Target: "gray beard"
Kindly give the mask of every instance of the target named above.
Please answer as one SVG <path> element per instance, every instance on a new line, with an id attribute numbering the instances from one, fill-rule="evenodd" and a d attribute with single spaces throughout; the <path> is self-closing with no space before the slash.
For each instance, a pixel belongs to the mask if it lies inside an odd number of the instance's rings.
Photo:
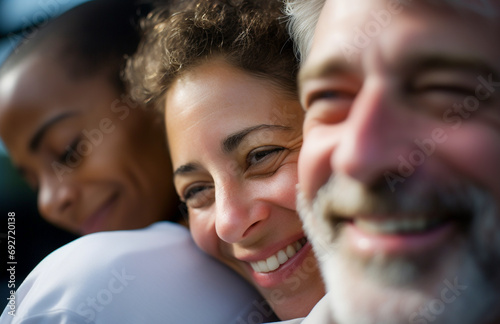
<path id="1" fill-rule="evenodd" d="M 441 323 L 468 324 L 495 323 L 500 320 L 500 220 L 495 201 L 488 193 L 469 184 L 456 182 L 443 187 L 433 182 L 432 187 L 424 187 L 419 183 L 394 194 L 379 190 L 369 190 L 347 177 L 335 176 L 321 188 L 313 202 L 309 203 L 299 191 L 298 198 L 298 211 L 304 223 L 304 227 L 320 263 L 321 269 L 330 297 L 330 306 L 337 324 L 362 324 Z M 331 223 L 330 215 L 352 215 L 364 213 L 449 213 L 470 214 L 472 218 L 457 239 L 423 257 L 388 257 L 381 253 L 368 258 L 363 258 L 354 254 L 343 244 L 341 227 Z"/>

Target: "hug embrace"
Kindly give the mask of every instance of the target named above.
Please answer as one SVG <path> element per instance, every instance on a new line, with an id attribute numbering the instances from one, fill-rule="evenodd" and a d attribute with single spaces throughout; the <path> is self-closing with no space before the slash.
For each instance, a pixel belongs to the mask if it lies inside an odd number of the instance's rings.
<path id="1" fill-rule="evenodd" d="M 500 324 L 500 232 L 500 173 L 500 112 L 494 108 L 500 104 L 495 85 L 498 80 L 500 47 L 495 45 L 500 7 L 495 2 L 443 1 L 338 0 L 282 1 L 205 0 L 160 4 L 140 21 L 141 31 L 127 50 L 110 42 L 119 40 L 120 31 L 106 39 L 103 26 L 88 43 L 103 37 L 102 47 L 82 45 L 85 38 L 56 34 L 55 29 L 84 35 L 83 23 L 101 11 L 104 22 L 121 5 L 94 0 L 55 19 L 44 32 L 19 47 L 0 69 L 0 133 L 14 162 L 37 191 L 42 215 L 59 226 L 85 236 L 48 255 L 17 290 L 17 317 L 3 313 L 0 323 L 262 323 L 266 322 L 364 324 L 437 323 Z M 116 126 L 74 169 L 59 180 L 49 165 L 56 160 L 63 164 L 68 151 L 81 145 L 83 131 L 94 128 L 106 117 Z M 119 121 L 109 107 L 125 94 L 131 115 Z M 129 26 L 135 8 L 119 15 L 133 35 L 137 30 Z M 402 160 L 411 162 L 411 171 L 401 167 Z M 117 273 L 128 276 L 124 283 L 115 278 Z M 93 64 L 96 56 L 105 63 Z"/>

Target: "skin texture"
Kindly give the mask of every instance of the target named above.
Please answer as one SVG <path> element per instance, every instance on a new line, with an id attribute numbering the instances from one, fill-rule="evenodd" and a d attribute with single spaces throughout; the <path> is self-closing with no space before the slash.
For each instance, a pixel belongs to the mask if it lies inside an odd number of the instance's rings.
<path id="1" fill-rule="evenodd" d="M 252 76 L 229 65 L 221 59 L 213 59 L 178 77 L 166 94 L 166 115 L 167 135 L 175 172 L 174 181 L 177 192 L 188 207 L 190 228 L 195 241 L 200 248 L 232 268 L 253 284 L 269 302 L 279 317 L 283 319 L 305 316 L 325 292 L 312 250 L 308 243 L 293 257 L 276 270 L 267 274 L 254 272 L 249 263 L 264 260 L 304 236 L 300 221 L 295 209 L 295 185 L 297 181 L 296 165 L 302 141 L 301 129 L 303 113 L 298 101 L 282 94 L 274 85 L 263 79 Z M 229 147 L 223 148 L 222 142 L 230 136 L 234 137 Z M 243 132 L 245 136 L 234 136 Z"/>
<path id="2" fill-rule="evenodd" d="M 112 84 L 111 79 L 105 72 L 77 79 L 69 77 L 63 69 L 47 55 L 37 55 L 33 54 L 14 67 L 4 72 L 0 78 L 0 133 L 14 164 L 38 193 L 38 206 L 43 218 L 62 228 L 77 234 L 86 234 L 99 231 L 141 228 L 159 220 L 167 218 L 176 208 L 174 191 L 171 181 L 170 162 L 163 138 L 163 127 L 160 118 L 155 114 L 141 109 L 119 94 Z M 33 139 L 37 132 L 49 124 L 34 146 Z"/>
<path id="3" fill-rule="evenodd" d="M 475 11 L 432 5 L 424 1 L 394 8 L 388 1 L 327 0 L 319 20 L 312 48 L 299 76 L 301 101 L 306 110 L 303 147 L 299 161 L 300 212 L 322 265 L 322 270 L 331 298 L 331 307 L 339 323 L 498 323 L 499 316 L 495 306 L 500 302 L 498 266 L 500 262 L 500 219 L 497 203 L 500 199 L 499 165 L 500 161 L 499 61 L 500 47 L 496 41 L 499 24 Z M 401 219 L 413 220 L 424 219 L 425 229 L 396 230 L 390 233 L 362 226 L 362 222 L 377 226 L 382 223 L 402 224 Z M 382 21 L 374 17 L 382 11 L 388 13 Z M 498 14 L 496 4 L 487 14 Z"/>

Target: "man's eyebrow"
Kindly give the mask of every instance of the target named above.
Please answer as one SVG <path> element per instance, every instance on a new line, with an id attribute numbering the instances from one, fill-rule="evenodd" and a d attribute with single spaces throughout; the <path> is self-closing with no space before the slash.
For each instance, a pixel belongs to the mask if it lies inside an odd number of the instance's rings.
<path id="1" fill-rule="evenodd" d="M 260 124 L 262 125 L 258 125 L 249 127 L 242 130 L 229 135 L 221 141 L 221 148 L 224 153 L 230 153 L 236 149 L 239 146 L 246 136 L 253 132 L 265 129 L 268 130 L 276 130 L 287 131 L 291 130 L 291 127 L 279 125 Z"/>
<path id="2" fill-rule="evenodd" d="M 442 53 L 431 53 L 429 54 L 417 54 L 410 58 L 403 64 L 409 69 L 419 72 L 434 69 L 456 69 L 456 68 L 469 70 L 481 74 L 491 75 L 498 78 L 499 74 L 493 67 L 481 59 L 470 56 L 451 55 Z M 318 64 L 304 65 L 299 74 L 298 79 L 299 89 L 303 83 L 310 80 L 322 78 L 336 74 L 345 74 L 352 70 L 348 63 L 333 58 Z"/>
<path id="3" fill-rule="evenodd" d="M 55 124 L 62 121 L 63 120 L 74 116 L 78 113 L 76 112 L 67 112 L 58 115 L 50 119 L 44 123 L 36 130 L 29 143 L 29 150 L 33 152 L 34 152 L 38 149 L 43 138 L 47 131 Z"/>
<path id="4" fill-rule="evenodd" d="M 298 80 L 299 87 L 307 81 L 314 79 L 323 78 L 335 74 L 345 74 L 352 70 L 352 66 L 351 66 L 346 62 L 341 61 L 335 58 L 333 58 L 317 64 L 318 63 L 311 63 L 310 65 L 306 65 L 301 69 L 299 73 Z"/>
<path id="5" fill-rule="evenodd" d="M 497 76 L 497 72 L 493 67 L 483 60 L 469 56 L 464 56 L 440 54 L 430 54 L 426 55 L 417 55 L 409 60 L 405 64 L 411 69 L 417 72 L 439 69 L 457 69 L 466 70 L 483 75 L 483 74 Z"/>

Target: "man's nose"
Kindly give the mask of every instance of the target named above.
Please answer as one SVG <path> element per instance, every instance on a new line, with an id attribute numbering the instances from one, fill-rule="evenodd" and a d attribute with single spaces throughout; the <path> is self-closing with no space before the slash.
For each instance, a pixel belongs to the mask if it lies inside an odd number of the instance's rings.
<path id="1" fill-rule="evenodd" d="M 398 106 L 398 101 L 394 95 L 382 81 L 365 84 L 358 94 L 352 105 L 351 110 L 343 126 L 343 131 L 330 160 L 331 166 L 334 173 L 342 173 L 363 183 L 368 186 L 373 185 L 381 179 L 385 173 L 396 170 L 399 162 L 399 156 L 404 155 L 410 150 L 411 140 L 413 135 L 410 110 Z"/>

